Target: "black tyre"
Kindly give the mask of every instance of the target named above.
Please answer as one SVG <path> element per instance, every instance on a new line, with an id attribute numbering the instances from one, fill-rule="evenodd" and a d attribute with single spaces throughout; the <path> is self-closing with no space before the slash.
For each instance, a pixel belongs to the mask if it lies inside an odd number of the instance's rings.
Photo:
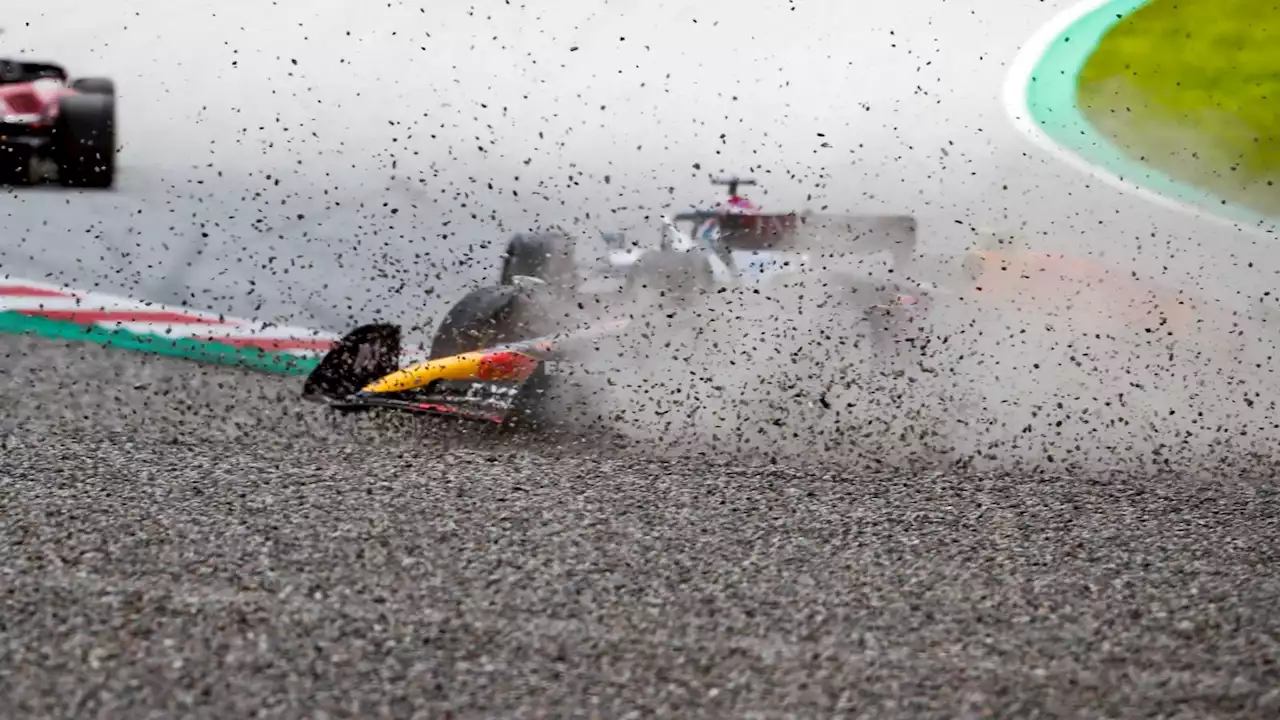
<path id="1" fill-rule="evenodd" d="M 116 143 L 114 98 L 108 95 L 92 94 L 78 94 L 64 97 L 60 102 L 59 117 L 54 131 L 55 155 L 61 184 L 74 187 L 107 188 L 114 184 Z"/>
<path id="2" fill-rule="evenodd" d="M 572 244 L 568 237 L 558 233 L 535 234 L 517 234 L 509 242 L 502 264 L 500 285 L 513 285 L 517 276 L 533 277 L 557 288 L 568 288 L 574 285 L 574 269 Z"/>
<path id="3" fill-rule="evenodd" d="M 70 83 L 70 87 L 78 92 L 87 94 L 104 95 L 114 97 L 116 93 L 114 83 L 111 79 L 105 78 L 81 78 L 75 80 Z"/>
<path id="4" fill-rule="evenodd" d="M 0 185 L 23 186 L 34 184 L 34 174 L 32 170 L 33 154 L 30 147 L 19 144 L 12 145 L 0 145 Z"/>
<path id="5" fill-rule="evenodd" d="M 456 303 L 443 318 L 432 341 L 430 358 L 445 357 L 496 345 L 530 338 L 539 335 L 542 324 L 533 295 L 524 288 L 506 285 L 479 288 L 471 292 Z"/>

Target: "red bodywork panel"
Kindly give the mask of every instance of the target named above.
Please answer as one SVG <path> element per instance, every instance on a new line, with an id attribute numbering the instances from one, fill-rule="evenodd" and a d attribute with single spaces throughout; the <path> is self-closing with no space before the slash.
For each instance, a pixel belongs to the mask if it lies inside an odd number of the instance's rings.
<path id="1" fill-rule="evenodd" d="M 541 361 L 537 359 L 513 350 L 501 349 L 487 352 L 479 364 L 477 371 L 477 379 L 484 381 L 497 381 L 522 382 L 528 379 L 536 370 Z"/>
<path id="2" fill-rule="evenodd" d="M 57 117 L 60 98 L 77 92 L 58 80 L 51 78 L 44 78 L 33 81 L 0 85 L 0 117 L 7 115 L 40 115 L 46 124 L 51 122 Z"/>

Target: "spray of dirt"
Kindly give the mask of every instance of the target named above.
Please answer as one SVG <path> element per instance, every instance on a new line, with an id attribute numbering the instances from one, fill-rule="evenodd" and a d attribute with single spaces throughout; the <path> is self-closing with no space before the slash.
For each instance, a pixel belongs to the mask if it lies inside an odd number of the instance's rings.
<path id="1" fill-rule="evenodd" d="M 936 305 L 916 331 L 901 334 L 917 341 L 889 354 L 871 347 L 865 302 L 826 282 L 801 282 L 764 291 L 705 292 L 689 303 L 651 296 L 634 301 L 632 331 L 598 345 L 583 367 L 573 402 L 578 423 L 594 429 L 607 426 L 633 440 L 675 453 L 728 453 L 747 460 L 798 459 L 917 469 L 961 466 L 1004 470 L 1196 470 L 1204 467 L 1249 469 L 1270 462 L 1280 444 L 1272 362 L 1275 329 L 1210 306 L 1191 306 L 1184 300 L 1174 309 L 1140 296 L 1123 296 L 1084 279 L 1073 285 L 1060 283 L 1036 303 L 1023 292 L 1000 298 L 962 293 Z"/>

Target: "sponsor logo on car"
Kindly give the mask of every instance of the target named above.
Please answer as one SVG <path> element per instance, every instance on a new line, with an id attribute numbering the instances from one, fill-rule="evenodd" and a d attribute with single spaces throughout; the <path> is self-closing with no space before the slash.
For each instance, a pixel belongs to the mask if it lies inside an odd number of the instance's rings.
<path id="1" fill-rule="evenodd" d="M 546 374 L 553 376 L 564 376 L 588 373 L 586 366 L 580 363 L 569 362 L 560 360 L 562 361 L 546 361 L 543 365 Z"/>

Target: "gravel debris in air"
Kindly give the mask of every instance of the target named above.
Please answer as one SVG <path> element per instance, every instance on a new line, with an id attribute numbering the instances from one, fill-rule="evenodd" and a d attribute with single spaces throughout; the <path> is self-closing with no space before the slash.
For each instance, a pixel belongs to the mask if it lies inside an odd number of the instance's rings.
<path id="1" fill-rule="evenodd" d="M 1278 481 L 1174 476 L 1089 478 L 872 474 L 658 458 L 641 450 L 566 446 L 426 419 L 334 416 L 295 399 L 301 381 L 80 345 L 0 337 L 0 434 L 0 715 L 8 717 L 875 717 L 1280 717 L 1280 581 L 1275 573 Z"/>

